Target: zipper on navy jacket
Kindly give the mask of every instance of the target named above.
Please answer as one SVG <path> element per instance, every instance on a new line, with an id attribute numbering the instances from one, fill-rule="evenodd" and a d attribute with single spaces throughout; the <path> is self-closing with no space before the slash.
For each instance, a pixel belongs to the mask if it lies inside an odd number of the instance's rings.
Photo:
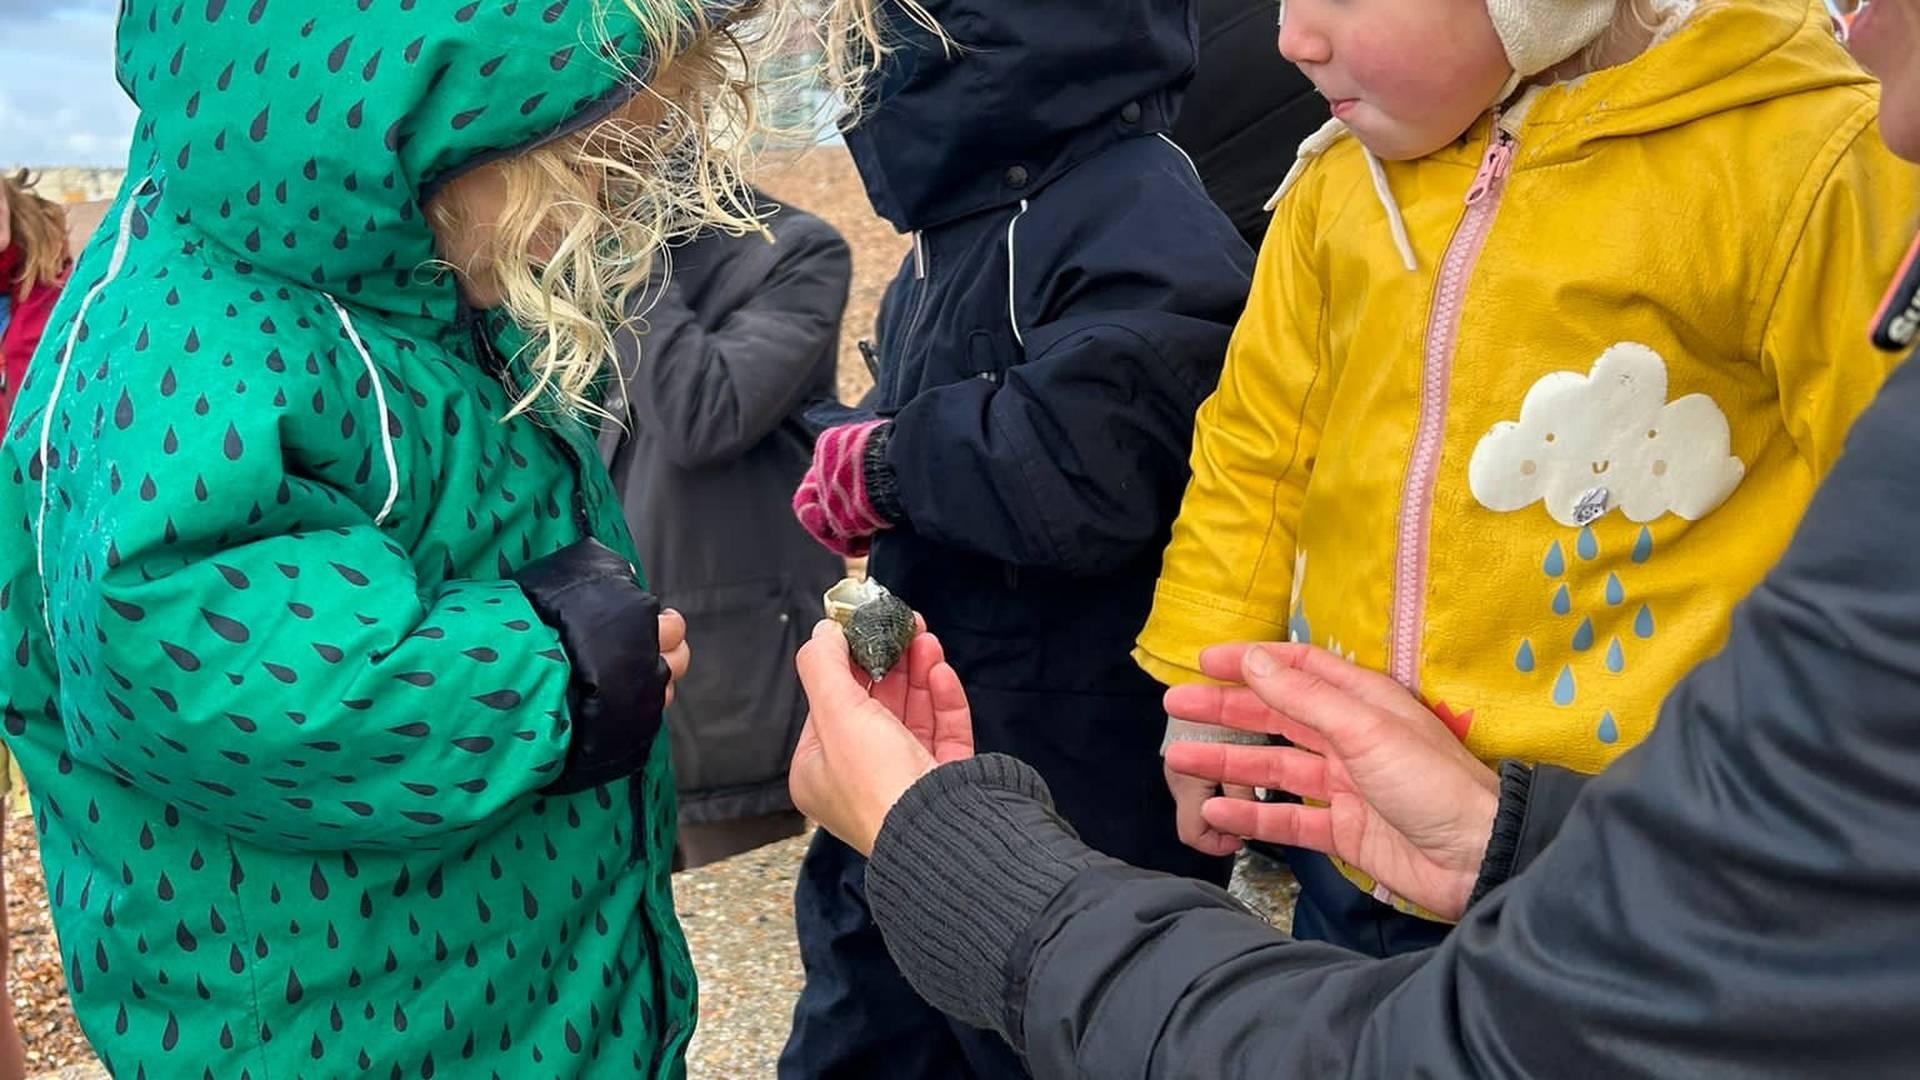
<path id="1" fill-rule="evenodd" d="M 885 404 L 898 409 L 900 388 L 897 384 L 911 355 L 911 348 L 925 313 L 926 301 L 931 289 L 929 281 L 930 264 L 922 231 L 913 233 L 913 257 L 915 292 L 905 335 L 897 349 L 888 349 L 896 360 L 888 374 L 890 384 L 883 396 Z"/>

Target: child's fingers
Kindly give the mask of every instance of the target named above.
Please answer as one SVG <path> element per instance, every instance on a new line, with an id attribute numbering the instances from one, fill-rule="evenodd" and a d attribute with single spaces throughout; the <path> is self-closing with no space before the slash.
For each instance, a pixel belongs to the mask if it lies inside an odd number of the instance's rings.
<path id="1" fill-rule="evenodd" d="M 1262 746 L 1189 742 L 1176 742 L 1167 748 L 1166 766 L 1176 772 L 1215 783 L 1288 792 L 1303 798 L 1326 799 L 1329 793 L 1326 758 L 1294 747 Z"/>
<path id="2" fill-rule="evenodd" d="M 1202 817 L 1210 829 L 1222 833 L 1283 845 L 1303 848 L 1335 856 L 1331 813 L 1327 808 L 1285 803 L 1276 804 L 1214 797 L 1201 806 Z"/>
<path id="3" fill-rule="evenodd" d="M 1224 834 L 1208 825 L 1201 812 L 1203 805 L 1217 790 L 1212 782 L 1179 773 L 1169 764 L 1168 784 L 1176 809 L 1176 829 L 1179 839 L 1189 847 L 1208 855 L 1221 856 L 1232 854 L 1243 846 L 1239 837 Z"/>

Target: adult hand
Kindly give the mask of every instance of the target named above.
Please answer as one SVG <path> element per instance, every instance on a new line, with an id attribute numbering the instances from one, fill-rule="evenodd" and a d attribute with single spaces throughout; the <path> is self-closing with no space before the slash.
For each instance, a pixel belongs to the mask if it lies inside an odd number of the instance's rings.
<path id="1" fill-rule="evenodd" d="M 1443 723 L 1395 681 L 1316 648 L 1299 645 L 1231 645 L 1207 651 L 1201 662 L 1207 676 L 1240 685 L 1177 687 L 1167 693 L 1167 710 L 1175 718 L 1285 737 L 1293 747 L 1179 743 L 1168 748 L 1167 767 L 1191 776 L 1284 791 L 1327 805 L 1270 804 L 1240 799 L 1212 799 L 1201 810 L 1208 824 L 1216 830 L 1332 854 L 1365 872 L 1401 897 L 1449 919 L 1462 916 L 1486 852 L 1498 803 L 1498 777 L 1464 748 Z"/>
<path id="2" fill-rule="evenodd" d="M 662 657 L 666 660 L 670 673 L 670 678 L 666 692 L 665 704 L 669 706 L 674 702 L 676 684 L 685 677 L 690 667 L 691 654 L 687 639 L 687 625 L 683 616 L 676 610 L 670 608 L 664 610 L 658 619 L 659 644 Z"/>
<path id="3" fill-rule="evenodd" d="M 811 708 L 790 770 L 790 791 L 797 808 L 862 854 L 870 854 L 887 813 L 915 782 L 940 764 L 973 756 L 970 710 L 957 674 L 946 663 L 938 640 L 924 632 L 911 643 L 905 662 L 869 688 L 853 666 L 845 636 L 838 625 L 828 620 L 816 626 L 812 640 L 798 653 L 797 668 Z"/>

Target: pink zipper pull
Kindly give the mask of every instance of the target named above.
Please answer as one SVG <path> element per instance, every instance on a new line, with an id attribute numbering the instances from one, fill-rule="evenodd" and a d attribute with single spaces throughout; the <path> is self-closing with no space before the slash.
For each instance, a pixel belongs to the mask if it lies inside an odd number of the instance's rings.
<path id="1" fill-rule="evenodd" d="M 1513 136 L 1504 130 L 1496 128 L 1496 135 L 1489 147 L 1474 181 L 1466 196 L 1465 204 L 1470 207 L 1482 201 L 1488 194 L 1496 183 L 1508 174 L 1515 151 L 1515 141 Z"/>

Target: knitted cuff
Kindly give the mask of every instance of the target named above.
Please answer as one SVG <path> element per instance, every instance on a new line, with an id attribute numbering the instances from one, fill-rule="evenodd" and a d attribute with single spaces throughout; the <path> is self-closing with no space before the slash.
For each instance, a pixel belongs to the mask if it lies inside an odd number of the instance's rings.
<path id="1" fill-rule="evenodd" d="M 1053 812 L 1049 792 L 1036 771 L 1009 756 L 985 755 L 943 766 L 920 780 L 891 810 L 878 837 L 865 877 L 869 904 L 892 956 L 915 990 L 936 1007 L 967 1024 L 1006 1035 L 1010 964 L 1027 931 L 1064 887 L 1096 857 Z"/>
<path id="2" fill-rule="evenodd" d="M 1467 904 L 1469 910 L 1490 892 L 1508 880 L 1512 875 L 1526 818 L 1534 771 L 1523 763 L 1507 760 L 1500 764 L 1500 789 L 1498 806 L 1485 857 Z"/>
<path id="3" fill-rule="evenodd" d="M 1192 742 L 1249 745 L 1265 745 L 1269 740 L 1265 735 L 1217 725 L 1192 722 L 1169 717 L 1160 750 L 1161 756 L 1165 755 L 1169 746 L 1176 742 Z"/>
<path id="4" fill-rule="evenodd" d="M 867 441 L 862 464 L 866 498 L 872 511 L 891 526 L 897 527 L 906 523 L 906 514 L 900 498 L 897 476 L 886 456 L 894 431 L 893 423 L 887 422 L 874 429 Z"/>

